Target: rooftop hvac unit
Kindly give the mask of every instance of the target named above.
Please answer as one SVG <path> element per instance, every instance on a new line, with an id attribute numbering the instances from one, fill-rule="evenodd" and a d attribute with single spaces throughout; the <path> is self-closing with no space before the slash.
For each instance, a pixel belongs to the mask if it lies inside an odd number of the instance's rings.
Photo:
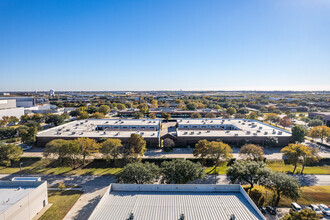
<path id="1" fill-rule="evenodd" d="M 76 126 L 79 126 L 79 123 L 77 123 Z"/>
<path id="2" fill-rule="evenodd" d="M 235 134 L 235 136 L 238 136 L 238 134 Z"/>
<path id="3" fill-rule="evenodd" d="M 242 123 L 242 125 L 245 125 L 245 123 Z"/>
<path id="4" fill-rule="evenodd" d="M 141 136 L 144 135 L 144 132 L 141 132 L 140 134 Z"/>
<path id="5" fill-rule="evenodd" d="M 73 135 L 77 132 L 72 132 L 72 136 Z"/>
<path id="6" fill-rule="evenodd" d="M 190 134 L 192 134 L 190 135 L 194 134 L 193 130 Z"/>
<path id="7" fill-rule="evenodd" d="M 181 214 L 179 220 L 185 220 L 185 215 L 183 214 Z"/>
<path id="8" fill-rule="evenodd" d="M 251 134 L 251 132 L 249 131 L 247 131 L 247 134 Z"/>
<path id="9" fill-rule="evenodd" d="M 80 135 L 83 135 L 83 132 L 81 132 Z"/>
<path id="10" fill-rule="evenodd" d="M 259 129 L 262 129 L 264 127 L 259 127 Z"/>
<path id="11" fill-rule="evenodd" d="M 213 123 L 213 121 L 212 121 L 209 123 Z"/>
<path id="12" fill-rule="evenodd" d="M 257 133 L 252 134 L 256 136 L 257 136 Z"/>
<path id="13" fill-rule="evenodd" d="M 279 130 L 278 135 L 282 135 L 282 132 L 280 131 Z"/>
<path id="14" fill-rule="evenodd" d="M 126 220 L 134 220 L 134 214 L 132 213 L 130 213 L 129 218 Z"/>
<path id="15" fill-rule="evenodd" d="M 263 134 L 267 135 L 269 133 L 267 131 Z"/>
<path id="16" fill-rule="evenodd" d="M 185 135 L 189 132 L 184 132 L 183 134 Z"/>
<path id="17" fill-rule="evenodd" d="M 241 121 L 238 121 L 238 123 L 241 123 Z"/>
<path id="18" fill-rule="evenodd" d="M 85 120 L 85 122 L 88 122 L 88 120 Z"/>
<path id="19" fill-rule="evenodd" d="M 207 130 L 206 133 L 210 133 L 210 130 Z"/>
<path id="20" fill-rule="evenodd" d="M 200 131 L 196 134 L 201 134 L 201 131 Z"/>
<path id="21" fill-rule="evenodd" d="M 106 134 L 105 130 L 103 133 L 104 134 Z"/>

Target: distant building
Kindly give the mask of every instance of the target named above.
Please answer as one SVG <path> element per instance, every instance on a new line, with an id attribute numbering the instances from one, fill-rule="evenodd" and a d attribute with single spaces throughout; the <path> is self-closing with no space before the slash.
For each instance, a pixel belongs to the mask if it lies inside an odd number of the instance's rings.
<path id="1" fill-rule="evenodd" d="M 26 108 L 35 106 L 35 98 L 33 97 L 23 96 L 25 97 L 0 97 L 0 100 L 16 100 L 16 107 L 22 107 Z"/>
<path id="2" fill-rule="evenodd" d="M 256 120 L 246 119 L 178 119 L 177 124 L 177 139 L 176 141 L 178 146 L 184 146 L 189 145 L 193 146 L 200 140 L 207 139 L 205 140 L 213 141 L 220 140 L 229 143 L 233 145 L 239 145 L 244 142 L 248 141 L 252 143 L 263 145 L 265 141 L 268 137 L 275 137 L 278 139 L 279 145 L 287 145 L 291 141 L 292 135 L 291 133 L 287 131 L 261 122 Z"/>
<path id="3" fill-rule="evenodd" d="M 94 210 L 88 220 L 114 220 L 123 219 L 136 220 L 149 219 L 166 220 L 170 219 L 181 220 L 199 220 L 203 219 L 212 220 L 228 220 L 232 219 L 245 220 L 264 220 L 265 218 L 244 190 L 240 185 L 218 185 L 196 184 L 111 184 Z"/>
<path id="4" fill-rule="evenodd" d="M 157 119 L 152 119 L 148 120 L 144 119 L 132 119 L 128 120 L 108 119 L 88 119 L 86 120 L 81 120 L 75 121 L 62 125 L 43 131 L 42 131 L 37 134 L 36 141 L 38 146 L 43 146 L 52 140 L 57 139 L 68 139 L 66 140 L 75 139 L 80 137 L 84 137 L 91 138 L 97 140 L 103 138 L 114 138 L 122 140 L 123 143 L 127 143 L 128 139 L 130 138 L 131 134 L 135 133 L 141 135 L 145 139 L 147 143 L 147 147 L 159 147 L 161 121 Z"/>
<path id="5" fill-rule="evenodd" d="M 0 99 L 0 120 L 3 116 L 7 116 L 9 117 L 14 116 L 18 118 L 20 118 L 23 114 L 24 116 L 24 108 L 22 107 L 16 107 L 16 100 L 14 99 Z"/>
<path id="6" fill-rule="evenodd" d="M 55 91 L 51 89 L 49 93 L 49 96 L 55 96 Z"/>
<path id="7" fill-rule="evenodd" d="M 13 179 L 13 181 L 0 181 L 0 220 L 29 220 L 36 216 L 48 203 L 47 182 L 45 181 L 38 181 L 38 179 L 32 178 L 20 178 L 18 179 Z"/>
<path id="8" fill-rule="evenodd" d="M 330 112 L 309 112 L 308 116 L 311 118 L 314 118 L 316 116 L 322 116 L 323 118 L 323 120 L 324 124 L 328 126 L 329 128 L 330 126 Z"/>

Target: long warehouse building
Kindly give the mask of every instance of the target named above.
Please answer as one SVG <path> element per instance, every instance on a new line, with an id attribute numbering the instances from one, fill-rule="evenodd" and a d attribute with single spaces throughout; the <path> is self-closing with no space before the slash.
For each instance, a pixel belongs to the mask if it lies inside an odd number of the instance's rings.
<path id="1" fill-rule="evenodd" d="M 232 220 L 236 219 L 253 220 L 261 220 L 265 219 L 262 214 L 244 190 L 240 185 L 219 185 L 197 184 L 111 184 L 89 218 L 89 220 L 116 220 L 120 219 L 141 220 L 168 220 L 172 219 L 187 220 L 199 220 L 203 219 L 212 220 Z"/>
<path id="2" fill-rule="evenodd" d="M 36 141 L 38 146 L 43 146 L 52 140 L 57 139 L 63 139 L 70 140 L 75 139 L 81 137 L 86 137 L 98 140 L 102 138 L 114 138 L 122 140 L 123 143 L 126 143 L 132 134 L 135 133 L 141 135 L 145 139 L 147 143 L 147 147 L 157 147 L 159 146 L 161 122 L 160 120 L 152 119 L 128 119 L 124 120 L 120 119 L 87 119 L 85 120 L 81 120 L 75 121 L 62 125 L 43 131 L 42 131 L 37 134 Z"/>

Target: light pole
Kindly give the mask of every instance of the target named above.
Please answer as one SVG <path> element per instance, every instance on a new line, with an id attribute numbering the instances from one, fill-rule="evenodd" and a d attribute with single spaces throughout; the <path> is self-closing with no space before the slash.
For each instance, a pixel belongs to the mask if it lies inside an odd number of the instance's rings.
<path id="1" fill-rule="evenodd" d="M 20 178 L 21 176 L 21 167 L 23 164 L 23 162 L 20 162 Z"/>

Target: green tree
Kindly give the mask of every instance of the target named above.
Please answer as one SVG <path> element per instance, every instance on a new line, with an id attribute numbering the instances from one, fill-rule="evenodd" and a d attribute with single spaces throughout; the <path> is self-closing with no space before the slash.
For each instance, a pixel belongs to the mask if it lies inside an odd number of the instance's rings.
<path id="1" fill-rule="evenodd" d="M 330 128 L 326 126 L 322 125 L 323 126 L 318 126 L 311 128 L 311 130 L 309 132 L 309 136 L 313 138 L 320 138 L 323 144 L 324 139 L 328 138 L 329 136 L 330 138 Z"/>
<path id="2" fill-rule="evenodd" d="M 147 104 L 145 103 L 141 104 L 138 106 L 138 110 L 139 109 L 141 113 L 146 114 L 148 113 L 149 109 Z"/>
<path id="3" fill-rule="evenodd" d="M 220 110 L 221 109 L 220 105 L 214 105 L 214 107 L 213 108 L 217 110 Z"/>
<path id="4" fill-rule="evenodd" d="M 144 163 L 138 162 L 137 162 L 126 165 L 120 173 L 116 176 L 119 183 L 136 184 L 152 184 L 158 181 L 160 176 L 160 170 L 158 166 L 152 163 L 148 163 L 148 162 Z"/>
<path id="5" fill-rule="evenodd" d="M 235 161 L 233 165 L 230 166 L 227 170 L 227 175 L 230 179 L 231 183 L 237 183 L 241 184 L 248 183 L 250 184 L 249 192 L 254 186 L 254 184 L 257 184 L 262 180 L 266 178 L 270 175 L 270 170 L 265 163 L 261 162 L 253 161 Z"/>
<path id="6" fill-rule="evenodd" d="M 260 184 L 273 191 L 275 195 L 275 201 L 274 206 L 277 207 L 279 203 L 280 199 L 282 195 L 293 200 L 297 200 L 300 196 L 299 190 L 300 186 L 300 183 L 298 179 L 284 173 L 278 172 L 272 172 L 268 177 L 268 178 L 261 180 Z"/>
<path id="7" fill-rule="evenodd" d="M 308 131 L 306 127 L 302 125 L 296 125 L 291 128 L 292 133 L 293 141 L 300 143 L 304 142 L 305 138 L 305 137 L 308 133 Z"/>
<path id="8" fill-rule="evenodd" d="M 22 148 L 14 144 L 3 144 L 5 145 L 0 145 L 0 163 L 5 165 L 7 166 L 11 166 L 11 162 L 14 161 L 19 161 L 23 152 Z"/>
<path id="9" fill-rule="evenodd" d="M 143 156 L 147 149 L 146 148 L 146 142 L 143 137 L 138 134 L 134 133 L 132 133 L 128 141 L 128 143 L 125 149 L 125 156 L 129 157 L 132 156 L 137 159 L 139 156 Z"/>
<path id="10" fill-rule="evenodd" d="M 144 117 L 144 114 L 140 112 L 138 112 L 134 113 L 134 117 L 133 115 L 134 119 L 139 119 Z"/>
<path id="11" fill-rule="evenodd" d="M 151 103 L 155 109 L 156 108 L 158 107 L 158 101 L 156 100 L 152 100 Z"/>
<path id="12" fill-rule="evenodd" d="M 261 161 L 263 158 L 264 153 L 262 147 L 257 145 L 252 144 L 248 144 L 243 146 L 242 147 L 240 150 L 239 155 L 245 158 L 246 159 L 254 160 L 257 161 Z"/>
<path id="13" fill-rule="evenodd" d="M 193 163 L 192 161 L 181 159 L 174 159 L 176 160 L 169 161 L 165 161 L 161 163 L 161 168 L 162 172 L 161 183 L 172 184 L 185 184 L 192 181 L 197 179 L 201 179 L 205 178 L 205 171 L 203 167 L 199 162 L 197 163 Z"/>
<path id="14" fill-rule="evenodd" d="M 54 124 L 52 125 L 57 126 L 63 123 L 64 122 L 64 118 L 60 115 L 55 115 L 51 114 L 51 115 L 46 116 L 45 121 L 46 124 Z"/>
<path id="15" fill-rule="evenodd" d="M 99 152 L 99 148 L 102 147 L 93 139 L 83 137 L 81 138 L 75 139 L 74 141 L 78 146 L 80 148 L 79 152 L 80 151 L 83 158 L 83 166 L 85 163 L 86 157 L 91 155 L 94 153 L 95 153 Z"/>
<path id="16" fill-rule="evenodd" d="M 311 127 L 321 126 L 324 125 L 323 121 L 319 119 L 312 119 L 314 120 L 310 120 L 308 123 L 308 126 Z"/>
<path id="17" fill-rule="evenodd" d="M 270 122 L 268 123 L 273 123 L 277 124 L 278 123 L 280 119 L 278 115 L 279 114 L 272 113 L 270 113 L 265 116 L 265 121 Z"/>
<path id="18" fill-rule="evenodd" d="M 102 119 L 106 116 L 104 114 L 99 112 L 96 112 L 92 114 L 91 117 L 92 118 L 98 119 Z"/>
<path id="19" fill-rule="evenodd" d="M 284 147 L 281 151 L 281 152 L 285 158 L 286 158 L 288 162 L 294 166 L 293 173 L 294 173 L 299 162 L 301 157 L 302 157 L 303 153 L 307 148 L 307 146 L 300 144 L 289 144 L 288 146 Z"/>
<path id="20" fill-rule="evenodd" d="M 206 114 L 205 117 L 208 118 L 216 118 L 216 115 L 214 113 L 210 113 L 210 112 Z"/>
<path id="21" fill-rule="evenodd" d="M 281 220 L 318 220 L 322 218 L 323 217 L 322 214 L 318 214 L 314 211 L 309 209 L 304 209 L 299 212 L 296 212 L 292 210 L 284 216 Z"/>
<path id="22" fill-rule="evenodd" d="M 108 115 L 106 114 L 110 113 L 110 107 L 106 105 L 101 105 L 98 109 L 97 111 L 105 115 Z"/>
<path id="23" fill-rule="evenodd" d="M 214 169 L 216 172 L 217 167 L 222 163 L 226 161 L 227 161 L 233 157 L 231 148 L 229 145 L 222 142 L 214 141 L 208 142 L 210 141 L 204 140 L 200 140 L 196 145 L 193 154 L 195 157 L 199 157 L 202 159 L 207 158 L 211 159 L 214 163 L 214 168 L 210 171 L 211 173 Z"/>
<path id="24" fill-rule="evenodd" d="M 27 127 L 25 126 L 23 127 L 19 127 L 18 129 L 19 133 L 19 137 L 21 137 L 21 141 L 25 144 L 31 144 L 35 142 L 36 141 L 37 127 L 38 126 L 31 126 Z"/>
<path id="25" fill-rule="evenodd" d="M 149 113 L 149 118 L 154 119 L 156 119 L 156 114 L 154 113 Z"/>
<path id="26" fill-rule="evenodd" d="M 108 139 L 102 143 L 100 151 L 108 161 L 111 159 L 116 160 L 123 152 L 123 147 L 122 143 L 120 139 Z"/>
<path id="27" fill-rule="evenodd" d="M 46 144 L 46 145 L 44 153 L 43 153 L 45 157 L 57 157 L 59 161 L 60 165 L 61 164 L 66 160 L 70 161 L 73 164 L 74 168 L 76 164 L 78 159 L 81 154 L 81 150 L 79 146 L 77 145 L 75 141 L 71 140 L 56 139 Z"/>
<path id="28" fill-rule="evenodd" d="M 202 118 L 201 114 L 197 112 L 193 112 L 195 113 L 192 113 L 191 118 Z"/>
<path id="29" fill-rule="evenodd" d="M 9 123 L 13 123 L 14 125 L 18 123 L 19 121 L 19 119 L 17 117 L 13 116 L 12 115 L 9 119 Z"/>
<path id="30" fill-rule="evenodd" d="M 231 115 L 236 114 L 236 109 L 232 107 L 228 107 L 230 108 L 227 108 L 226 112 Z"/>
<path id="31" fill-rule="evenodd" d="M 117 107 L 118 110 L 122 110 L 126 109 L 126 105 L 122 104 L 123 103 L 119 103 L 118 102 Z M 109 112 L 110 112 L 110 111 L 109 110 Z"/>
<path id="32" fill-rule="evenodd" d="M 166 112 L 163 112 L 162 114 L 162 118 L 163 118 L 167 121 L 171 118 L 171 114 Z"/>
<path id="33" fill-rule="evenodd" d="M 78 117 L 78 119 L 88 119 L 89 117 L 89 116 L 88 112 L 84 111 L 80 111 Z"/>
<path id="34" fill-rule="evenodd" d="M 189 110 L 196 110 L 197 108 L 197 104 L 194 102 L 190 102 L 186 104 L 186 108 Z"/>
<path id="35" fill-rule="evenodd" d="M 28 121 L 29 119 L 30 121 L 30 119 L 29 115 L 25 114 L 21 116 L 21 121 L 24 123 Z"/>

